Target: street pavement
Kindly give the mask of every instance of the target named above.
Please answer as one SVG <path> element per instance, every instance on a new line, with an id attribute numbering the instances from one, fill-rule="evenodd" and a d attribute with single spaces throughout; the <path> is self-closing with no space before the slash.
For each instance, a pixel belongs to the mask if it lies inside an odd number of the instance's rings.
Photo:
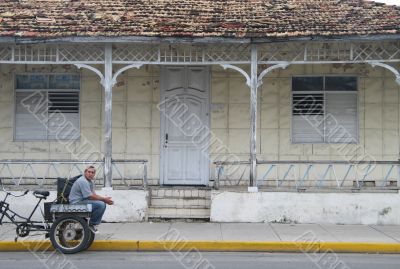
<path id="1" fill-rule="evenodd" d="M 371 248 L 360 252 L 368 252 L 375 250 L 374 246 L 384 247 L 385 251 L 376 248 L 376 252 L 387 253 L 400 253 L 400 226 L 390 225 L 358 225 L 304 224 L 258 223 L 219 223 L 179 222 L 172 221 L 168 222 L 120 223 L 102 223 L 99 227 L 99 232 L 96 236 L 94 245 L 98 244 L 97 250 L 105 250 L 114 242 L 114 246 L 118 246 L 117 242 L 138 242 L 147 243 L 152 242 L 153 246 L 148 245 L 136 250 L 159 250 L 153 243 L 170 241 L 181 242 L 204 242 L 210 244 L 196 247 L 201 250 L 216 251 L 214 250 L 247 251 L 259 250 L 266 251 L 274 251 L 273 246 L 277 246 L 276 251 L 285 250 L 278 247 L 284 244 L 306 242 L 318 242 L 318 247 L 325 243 L 331 243 L 330 248 L 338 243 L 341 247 L 351 244 L 356 247 L 367 245 Z M 15 235 L 15 227 L 10 224 L 3 224 L 0 228 L 0 243 L 14 241 Z M 44 236 L 33 234 L 22 240 L 44 240 Z M 237 244 L 231 248 L 224 243 L 245 243 L 249 248 L 242 248 Z M 345 252 L 359 252 L 351 248 L 349 249 L 341 249 Z M 268 248 L 261 247 L 263 243 L 270 243 Z M 126 250 L 116 247 L 108 250 Z M 294 250 L 288 247 L 288 251 Z M 254 247 L 259 244 L 260 248 Z M 8 249 L 0 248 L 3 251 Z"/>
<path id="2" fill-rule="evenodd" d="M 83 268 L 88 269 L 107 269 L 111 268 L 126 269 L 157 269 L 161 268 L 166 269 L 264 269 L 354 269 L 396 269 L 400 268 L 400 255 L 378 254 L 343 254 L 326 256 L 325 254 L 319 254 L 311 255 L 304 253 L 253 253 L 249 252 L 233 253 L 200 253 L 201 255 L 194 257 L 179 253 L 157 252 L 97 252 L 89 251 L 71 255 L 64 255 L 60 253 L 51 252 L 41 253 L 17 252 L 0 252 L 0 268 L 15 269 L 55 269 L 60 268 L 79 269 Z"/>
<path id="3" fill-rule="evenodd" d="M 102 223 L 99 227 L 99 232 L 96 236 L 96 240 L 159 240 L 166 236 L 176 235 L 182 239 L 200 241 L 235 241 L 258 242 L 262 241 L 285 242 L 297 242 L 313 236 L 316 240 L 324 242 L 365 242 L 400 243 L 400 226 L 390 225 L 381 226 L 375 225 L 364 225 L 300 224 L 258 223 L 218 223 L 162 222 L 145 222 L 141 223 Z M 8 224 L 3 224 L 0 228 L 0 241 L 14 240 L 15 236 L 15 226 Z M 44 237 L 33 235 L 28 238 L 31 240 L 42 240 Z"/>

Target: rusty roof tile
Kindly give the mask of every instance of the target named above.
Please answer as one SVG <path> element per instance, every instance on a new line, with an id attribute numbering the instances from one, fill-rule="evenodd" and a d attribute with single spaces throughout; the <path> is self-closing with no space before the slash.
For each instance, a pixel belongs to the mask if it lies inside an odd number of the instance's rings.
<path id="1" fill-rule="evenodd" d="M 214 37 L 255 38 L 264 37 L 271 38 L 323 36 L 334 36 L 396 34 L 400 34 L 400 8 L 376 3 L 371 1 L 351 0 L 167 0 L 8 0 L 1 0 L 0 5 L 0 36 L 10 36 L 48 38 L 78 36 L 86 37 L 97 36 L 108 36 L 112 37 L 123 36 L 172 37 Z"/>

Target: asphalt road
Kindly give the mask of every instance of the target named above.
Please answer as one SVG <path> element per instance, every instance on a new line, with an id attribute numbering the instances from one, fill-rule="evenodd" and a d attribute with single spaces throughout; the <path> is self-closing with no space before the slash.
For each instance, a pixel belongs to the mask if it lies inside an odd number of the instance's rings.
<path id="1" fill-rule="evenodd" d="M 188 253 L 167 253 L 163 252 L 157 253 L 141 252 L 87 252 L 71 255 L 64 255 L 53 252 L 37 253 L 19 252 L 0 252 L 0 268 L 5 269 L 28 269 L 46 268 L 51 269 L 74 269 L 78 268 L 87 269 L 146 269 L 160 268 L 167 269 L 204 269 L 218 268 L 240 269 L 247 268 L 245 269 L 265 268 L 272 269 L 276 268 L 283 269 L 306 269 L 310 268 L 327 269 L 400 269 L 400 255 L 353 254 L 341 254 L 337 255 L 332 253 L 325 254 L 271 253 L 201 253 L 194 252 Z"/>

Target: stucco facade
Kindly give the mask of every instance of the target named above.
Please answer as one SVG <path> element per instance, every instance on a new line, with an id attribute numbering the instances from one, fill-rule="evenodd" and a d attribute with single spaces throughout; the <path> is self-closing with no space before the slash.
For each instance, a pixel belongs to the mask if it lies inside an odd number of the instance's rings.
<path id="1" fill-rule="evenodd" d="M 399 160 L 399 88 L 392 73 L 380 67 L 373 68 L 366 64 L 327 64 L 325 65 L 292 65 L 287 68 L 274 71 L 264 78 L 263 83 L 259 90 L 258 129 L 257 151 L 259 160 L 347 160 L 348 156 L 360 158 L 367 153 L 377 160 Z M 70 65 L 55 65 L 51 66 L 33 65 L 0 65 L 0 159 L 86 159 L 94 149 L 81 148 L 89 140 L 97 151 L 103 152 L 103 91 L 98 78 L 94 73 L 86 70 L 81 71 Z M 320 144 L 291 144 L 291 77 L 298 75 L 344 75 L 358 76 L 358 119 L 359 131 L 358 144 L 346 145 L 346 156 L 338 149 L 338 145 Z M 80 130 L 81 138 L 67 147 L 56 141 L 44 141 L 28 142 L 14 141 L 13 135 L 14 125 L 14 75 L 20 73 L 42 73 L 50 73 L 54 72 L 63 73 L 76 72 L 81 74 L 80 113 Z M 160 101 L 160 66 L 146 65 L 139 69 L 130 69 L 121 75 L 113 89 L 113 118 L 112 123 L 113 159 L 148 159 L 150 183 L 157 184 L 159 176 L 160 140 L 160 112 L 156 106 Z M 242 160 L 248 160 L 250 136 L 249 128 L 250 124 L 249 105 L 250 91 L 241 74 L 235 71 L 226 71 L 215 65 L 211 72 L 211 93 L 210 108 L 211 130 L 220 141 L 211 147 L 211 161 L 219 160 L 222 152 L 228 150 Z M 381 176 L 383 171 L 373 170 L 377 177 Z M 214 171 L 211 165 L 210 174 L 214 178 Z M 221 153 L 221 145 L 226 146 Z M 259 166 L 260 174 L 263 168 Z"/>

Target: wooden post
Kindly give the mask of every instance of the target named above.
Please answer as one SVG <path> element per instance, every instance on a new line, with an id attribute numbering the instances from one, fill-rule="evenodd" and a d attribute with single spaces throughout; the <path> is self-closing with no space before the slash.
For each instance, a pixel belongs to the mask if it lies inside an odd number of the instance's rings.
<path id="1" fill-rule="evenodd" d="M 250 113 L 251 121 L 250 126 L 251 130 L 250 141 L 250 187 L 257 187 L 257 181 L 256 183 L 257 177 L 257 148 L 256 150 L 257 144 L 257 94 L 258 86 L 257 63 L 257 46 L 253 43 L 251 50 L 251 68 L 250 87 L 251 91 L 250 96 Z"/>
<path id="2" fill-rule="evenodd" d="M 104 85 L 104 107 L 105 105 L 104 114 L 104 158 L 104 187 L 108 188 L 112 188 L 112 89 L 113 85 L 112 74 L 112 44 L 106 44 L 105 47 Z"/>

